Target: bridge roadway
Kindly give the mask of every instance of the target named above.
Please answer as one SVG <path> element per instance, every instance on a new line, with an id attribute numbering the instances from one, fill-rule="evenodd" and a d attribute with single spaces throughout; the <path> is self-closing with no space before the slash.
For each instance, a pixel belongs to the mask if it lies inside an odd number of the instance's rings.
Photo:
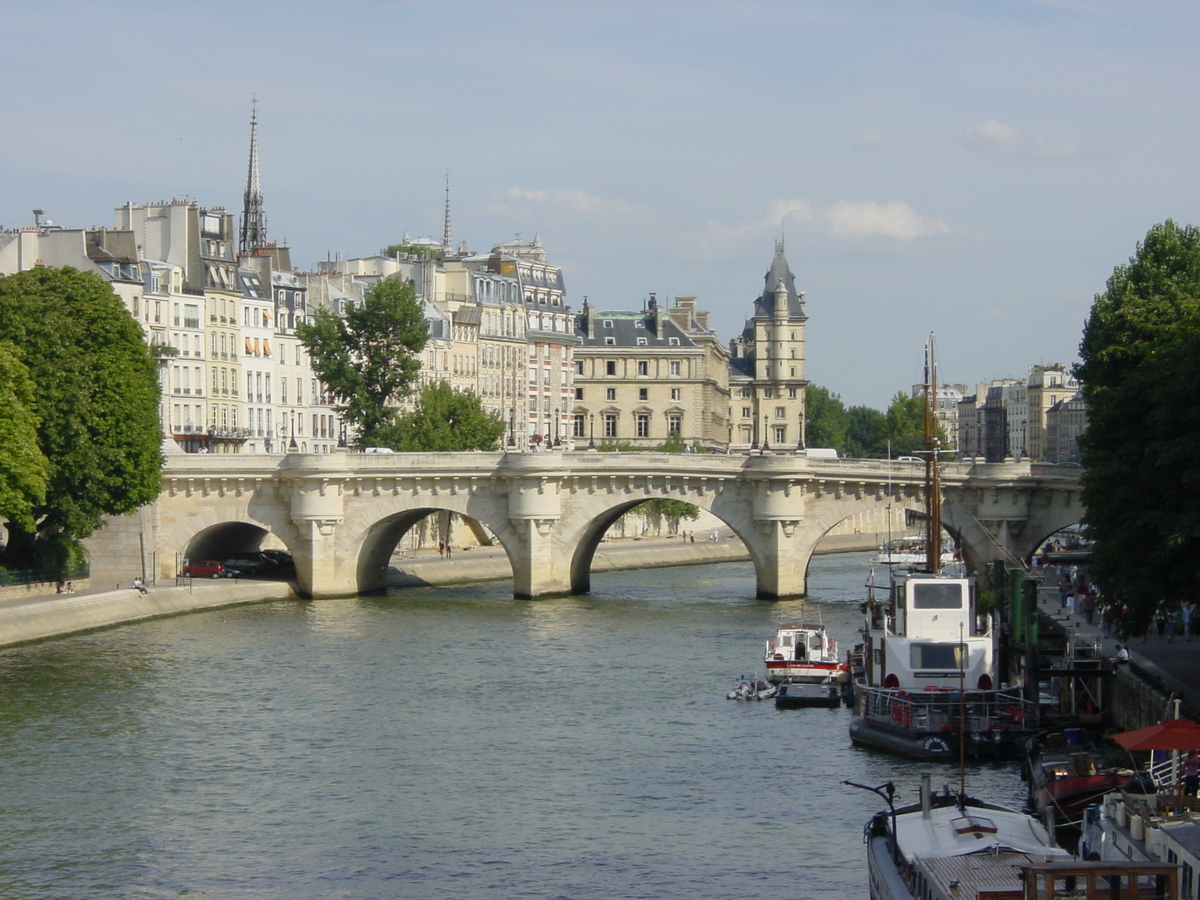
<path id="1" fill-rule="evenodd" d="M 871 460 L 822 460 L 790 455 L 734 456 L 592 452 L 393 454 L 181 455 L 168 457 L 160 500 L 113 532 L 139 543 L 142 562 L 162 579 L 172 577 L 181 559 L 223 558 L 258 547 L 271 534 L 294 554 L 300 590 L 310 596 L 336 596 L 382 588 L 391 553 L 408 530 L 431 512 L 445 509 L 476 520 L 494 535 L 512 566 L 514 596 L 524 598 L 588 592 L 592 561 L 604 532 L 625 512 L 647 499 L 666 498 L 689 502 L 719 517 L 745 545 L 755 568 L 758 595 L 767 599 L 805 594 L 807 566 L 815 544 L 834 525 L 857 512 L 889 506 L 922 511 L 923 467 L 918 464 Z M 1079 468 L 1029 464 L 967 462 L 943 466 L 943 517 L 948 530 L 961 542 L 969 562 L 978 567 L 995 558 L 1025 559 L 1048 534 L 1080 521 Z"/>

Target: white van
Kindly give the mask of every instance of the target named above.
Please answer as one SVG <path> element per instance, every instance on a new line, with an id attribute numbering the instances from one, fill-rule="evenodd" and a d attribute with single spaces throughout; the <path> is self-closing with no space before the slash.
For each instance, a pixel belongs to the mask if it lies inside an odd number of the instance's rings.
<path id="1" fill-rule="evenodd" d="M 805 452 L 806 456 L 811 459 L 838 459 L 838 454 L 835 448 L 808 448 Z"/>

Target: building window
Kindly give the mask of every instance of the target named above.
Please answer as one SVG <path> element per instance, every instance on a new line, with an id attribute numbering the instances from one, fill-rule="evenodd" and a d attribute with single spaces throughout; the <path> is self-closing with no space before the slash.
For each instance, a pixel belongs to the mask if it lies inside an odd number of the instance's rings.
<path id="1" fill-rule="evenodd" d="M 610 388 L 612 387 L 606 389 L 606 401 L 616 401 L 616 388 Z"/>
<path id="2" fill-rule="evenodd" d="M 584 389 L 580 387 L 575 387 L 575 400 L 580 401 L 584 400 Z"/>
<path id="3" fill-rule="evenodd" d="M 602 324 L 606 328 L 612 328 L 613 324 L 612 320 L 604 320 Z"/>
<path id="4" fill-rule="evenodd" d="M 773 389 L 768 387 L 764 389 L 764 399 L 773 399 Z"/>
<path id="5" fill-rule="evenodd" d="M 647 342 L 646 338 L 639 337 L 637 340 L 637 345 L 642 346 L 646 346 Z"/>
<path id="6" fill-rule="evenodd" d="M 669 346 L 679 346 L 679 339 L 674 337 L 668 339 Z"/>
<path id="7" fill-rule="evenodd" d="M 677 388 L 672 388 L 670 391 L 670 399 L 673 401 L 679 401 L 681 398 L 681 389 Z"/>
<path id="8" fill-rule="evenodd" d="M 584 360 L 576 360 L 575 363 L 576 375 L 584 375 Z"/>
<path id="9" fill-rule="evenodd" d="M 797 388 L 789 388 L 788 395 L 789 399 L 797 399 Z"/>
<path id="10" fill-rule="evenodd" d="M 638 399 L 641 401 L 648 401 L 648 388 L 639 388 L 639 394 Z"/>
<path id="11" fill-rule="evenodd" d="M 582 414 L 575 414 L 573 418 L 573 436 L 576 438 L 581 438 L 585 437 L 585 416 Z"/>
<path id="12" fill-rule="evenodd" d="M 681 375 L 681 363 L 678 361 L 671 361 L 669 365 L 669 374 L 672 376 L 677 376 Z"/>
<path id="13" fill-rule="evenodd" d="M 677 435 L 682 433 L 682 416 L 678 414 L 673 414 L 668 417 L 668 433 Z"/>
<path id="14" fill-rule="evenodd" d="M 605 345 L 610 346 L 615 346 L 615 337 L 605 337 Z"/>
<path id="15" fill-rule="evenodd" d="M 781 445 L 786 443 L 786 426 L 775 426 L 774 431 L 775 435 L 774 439 L 777 444 Z"/>
<path id="16" fill-rule="evenodd" d="M 604 427 L 604 436 L 608 438 L 615 438 L 617 435 L 617 415 L 612 413 L 603 415 Z"/>
<path id="17" fill-rule="evenodd" d="M 784 407 L 775 407 L 775 417 L 781 419 L 786 418 L 786 411 Z"/>
<path id="18" fill-rule="evenodd" d="M 616 376 L 617 372 L 617 362 L 610 360 L 605 363 L 607 376 Z"/>
<path id="19" fill-rule="evenodd" d="M 743 418 L 750 418 L 752 414 L 752 409 L 748 406 L 744 406 L 741 413 Z"/>
<path id="20" fill-rule="evenodd" d="M 640 438 L 648 438 L 650 435 L 650 416 L 646 414 L 638 414 L 635 421 L 636 427 L 636 436 Z"/>

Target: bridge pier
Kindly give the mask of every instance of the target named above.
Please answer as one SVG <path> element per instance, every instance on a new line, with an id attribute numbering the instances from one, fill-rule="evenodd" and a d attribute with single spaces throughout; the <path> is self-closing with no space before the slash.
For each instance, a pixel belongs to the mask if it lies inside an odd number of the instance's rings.
<path id="1" fill-rule="evenodd" d="M 605 530 L 625 512 L 647 499 L 676 499 L 697 505 L 726 522 L 747 546 L 755 566 L 758 595 L 767 599 L 804 596 L 811 549 L 836 522 L 889 502 L 918 507 L 923 478 L 919 468 L 878 460 L 813 460 L 791 455 L 745 457 L 649 453 L 545 453 L 350 454 L 261 456 L 179 454 L 168 459 L 156 511 L 114 530 L 134 549 L 106 547 L 93 555 L 95 574 L 104 578 L 103 559 L 125 559 L 142 547 L 141 558 L 158 561 L 164 578 L 173 574 L 178 561 L 200 552 L 219 559 L 255 549 L 267 533 L 293 553 L 300 590 L 313 597 L 346 595 L 383 586 L 391 553 L 405 532 L 432 511 L 447 510 L 479 520 L 504 546 L 513 570 L 515 597 L 532 598 L 587 591 L 591 564 Z M 985 464 L 967 463 L 946 465 L 942 472 L 944 518 L 980 565 L 999 557 L 1024 558 L 1052 532 L 1081 520 L 1078 469 L 1025 463 Z M 128 562 L 115 576 L 128 579 Z"/>

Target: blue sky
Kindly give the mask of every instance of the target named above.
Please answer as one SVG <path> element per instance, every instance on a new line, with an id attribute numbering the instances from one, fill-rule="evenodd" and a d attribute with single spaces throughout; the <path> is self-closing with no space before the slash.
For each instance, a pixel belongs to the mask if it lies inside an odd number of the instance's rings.
<path id="1" fill-rule="evenodd" d="M 10 82 L 0 101 L 4 173 L 0 181 L 0 227 L 31 225 L 35 206 L 64 227 L 109 225 L 117 205 L 182 197 L 239 210 L 245 183 L 251 95 L 258 96 L 261 170 L 271 239 L 291 244 L 294 262 L 305 270 L 328 255 L 367 256 L 403 236 L 441 236 L 445 177 L 449 171 L 454 239 L 481 251 L 502 240 L 540 235 L 577 309 L 585 295 L 600 309 L 639 309 L 648 296 L 695 295 L 725 341 L 741 329 L 781 235 L 809 311 L 808 377 L 854 403 L 879 407 L 919 378 L 925 336 L 937 332 L 943 380 L 971 383 L 1024 373 L 1031 364 L 1073 361 L 1093 296 L 1156 221 L 1198 221 L 1200 3 L 1148 0 L 721 2 L 474 0 L 167 2 L 41 0 L 38 4 L 6 3 L 0 47 Z"/>

